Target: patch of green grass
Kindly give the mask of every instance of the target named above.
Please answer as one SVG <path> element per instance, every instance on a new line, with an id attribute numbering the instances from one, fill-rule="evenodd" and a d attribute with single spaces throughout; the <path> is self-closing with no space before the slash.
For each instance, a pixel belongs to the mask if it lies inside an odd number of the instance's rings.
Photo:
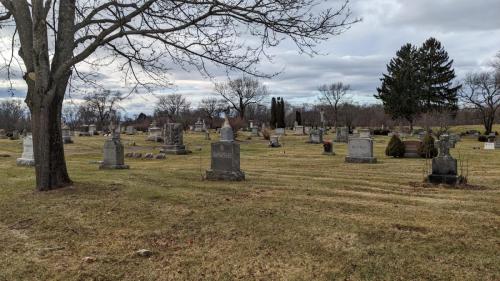
<path id="1" fill-rule="evenodd" d="M 185 142 L 194 153 L 186 156 L 168 156 L 167 160 L 147 160 L 125 159 L 132 169 L 119 171 L 100 171 L 94 162 L 100 160 L 103 137 L 82 137 L 66 147 L 69 172 L 75 182 L 74 187 L 45 193 L 34 192 L 34 172 L 32 168 L 16 167 L 15 160 L 21 152 L 22 144 L 18 141 L 0 140 L 0 153 L 12 154 L 10 158 L 0 158 L 0 280 L 306 280 L 500 280 L 500 151 L 472 150 L 474 146 L 483 146 L 474 139 L 464 138 L 452 152 L 456 156 L 460 155 L 469 161 L 469 182 L 483 188 L 473 189 L 422 188 L 418 183 L 422 181 L 425 159 L 393 159 L 383 155 L 388 137 L 376 137 L 375 151 L 379 164 L 369 165 L 344 163 L 347 144 L 334 144 L 336 156 L 322 156 L 322 145 L 305 144 L 306 137 L 286 136 L 282 139 L 284 148 L 272 149 L 267 147 L 267 142 L 255 137 L 241 142 L 241 165 L 248 181 L 235 183 L 202 181 L 202 175 L 210 164 L 210 142 L 203 140 L 203 134 L 185 134 Z M 160 145 L 144 141 L 145 136 L 124 136 L 125 151 L 157 152 Z M 153 250 L 151 258 L 136 257 L 135 251 L 143 248 Z M 87 256 L 96 258 L 95 262 L 89 263 L 82 261 Z M 136 147 L 128 146 L 134 140 Z"/>

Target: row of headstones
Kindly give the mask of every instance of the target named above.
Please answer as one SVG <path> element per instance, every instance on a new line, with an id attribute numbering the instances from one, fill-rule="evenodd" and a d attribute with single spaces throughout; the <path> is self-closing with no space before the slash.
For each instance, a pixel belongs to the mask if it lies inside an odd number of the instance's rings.
<path id="1" fill-rule="evenodd" d="M 245 175 L 240 168 L 240 145 L 234 142 L 234 133 L 226 117 L 224 125 L 220 130 L 221 137 L 220 141 L 211 144 L 211 169 L 206 172 L 206 178 L 210 180 L 222 180 L 239 181 L 245 179 Z M 454 141 L 449 136 L 445 135 L 436 143 L 439 149 L 439 155 L 432 160 L 432 173 L 428 178 L 430 182 L 439 183 L 455 184 L 458 180 L 457 161 L 449 154 L 449 149 L 454 146 Z M 130 167 L 124 163 L 124 148 L 120 141 L 120 134 L 112 130 L 111 137 L 106 140 L 104 146 L 104 159 L 101 164 L 99 169 L 127 169 Z M 348 163 L 376 163 L 378 158 L 374 157 L 373 148 L 373 139 L 369 137 L 361 137 L 357 138 L 349 138 L 348 143 L 348 154 L 344 160 Z M 183 132 L 181 124 L 167 124 L 167 131 L 165 145 L 161 153 L 170 154 L 187 154 L 188 152 L 183 144 Z M 33 153 L 33 147 L 32 138 L 29 134 L 23 141 L 24 150 L 21 158 L 17 159 L 17 165 L 31 166 L 35 164 Z M 331 152 L 333 148 L 330 144 L 329 149 L 326 153 Z"/>

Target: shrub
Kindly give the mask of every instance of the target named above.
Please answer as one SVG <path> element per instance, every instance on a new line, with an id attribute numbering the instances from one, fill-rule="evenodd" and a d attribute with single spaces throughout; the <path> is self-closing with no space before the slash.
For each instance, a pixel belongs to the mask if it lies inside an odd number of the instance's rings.
<path id="1" fill-rule="evenodd" d="M 484 135 L 480 135 L 478 138 L 478 141 L 481 142 L 486 142 L 488 141 L 488 137 Z"/>
<path id="2" fill-rule="evenodd" d="M 437 156 L 438 155 L 438 151 L 436 147 L 435 146 L 435 139 L 430 134 L 426 134 L 423 140 L 423 142 L 418 152 L 421 157 L 424 158 L 433 158 Z"/>
<path id="3" fill-rule="evenodd" d="M 266 129 L 262 129 L 261 132 L 262 135 L 265 140 L 270 140 L 270 134 L 271 136 L 270 130 Z"/>
<path id="4" fill-rule="evenodd" d="M 402 157 L 404 156 L 405 150 L 405 146 L 404 144 L 397 135 L 393 135 L 386 148 L 385 153 L 387 156 L 398 157 L 396 158 Z"/>
<path id="5" fill-rule="evenodd" d="M 374 135 L 383 135 L 387 136 L 390 132 L 390 130 L 377 128 L 378 129 L 374 129 L 373 132 Z"/>

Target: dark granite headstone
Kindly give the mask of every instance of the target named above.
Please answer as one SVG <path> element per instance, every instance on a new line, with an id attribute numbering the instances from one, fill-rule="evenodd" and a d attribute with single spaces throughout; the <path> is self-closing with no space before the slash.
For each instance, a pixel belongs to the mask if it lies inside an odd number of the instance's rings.
<path id="1" fill-rule="evenodd" d="M 432 174 L 428 176 L 429 182 L 436 184 L 448 184 L 453 185 L 458 183 L 459 181 L 457 165 L 457 160 L 452 157 L 449 152 L 451 145 L 450 141 L 448 136 L 441 136 L 440 140 L 436 142 L 439 150 L 439 155 L 432 159 Z"/>

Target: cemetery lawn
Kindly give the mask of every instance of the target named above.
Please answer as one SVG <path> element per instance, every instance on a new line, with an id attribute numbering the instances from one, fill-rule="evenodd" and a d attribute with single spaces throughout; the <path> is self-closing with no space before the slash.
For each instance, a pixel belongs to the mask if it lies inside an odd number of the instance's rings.
<path id="1" fill-rule="evenodd" d="M 73 187 L 44 193 L 34 191 L 34 169 L 15 166 L 15 161 L 22 149 L 21 141 L 0 140 L 0 153 L 11 157 L 0 157 L 0 281 L 23 280 L 467 280 L 500 280 L 500 151 L 473 150 L 484 145 L 475 140 L 464 138 L 451 153 L 467 160 L 470 188 L 423 187 L 425 159 L 392 159 L 383 155 L 388 137 L 375 137 L 375 150 L 379 164 L 345 164 L 346 144 L 335 144 L 336 156 L 322 156 L 322 145 L 305 144 L 306 138 L 290 135 L 283 138 L 284 148 L 268 149 L 266 141 L 256 138 L 241 141 L 241 166 L 247 177 L 245 182 L 232 183 L 203 181 L 202 176 L 210 164 L 210 147 L 201 134 L 185 133 L 185 142 L 194 153 L 186 156 L 168 156 L 167 160 L 126 160 L 131 170 L 99 171 L 96 162 L 100 160 L 104 137 L 75 137 L 75 143 L 65 146 L 70 175 L 75 182 Z M 158 153 L 159 144 L 144 142 L 145 135 L 122 136 L 127 152 Z M 139 248 L 153 251 L 152 257 L 141 257 L 134 254 Z M 133 140 L 138 144 L 134 148 L 127 145 Z"/>

